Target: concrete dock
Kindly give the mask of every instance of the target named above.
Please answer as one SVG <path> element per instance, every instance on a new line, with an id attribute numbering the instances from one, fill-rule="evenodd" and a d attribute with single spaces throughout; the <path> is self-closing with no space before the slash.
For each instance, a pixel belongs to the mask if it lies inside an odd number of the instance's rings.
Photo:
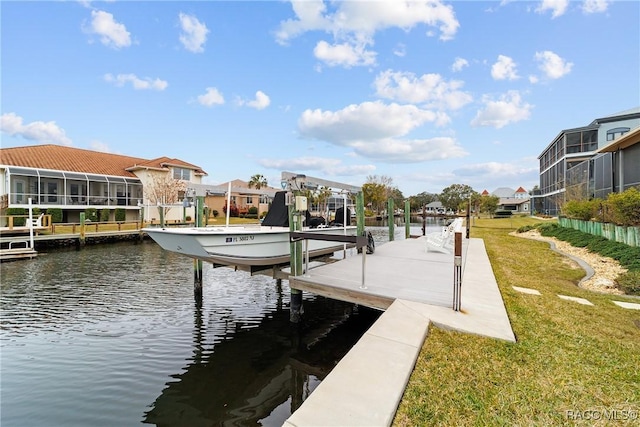
<path id="1" fill-rule="evenodd" d="M 284 424 L 288 427 L 317 426 L 389 426 L 392 421 L 428 332 L 429 325 L 515 342 L 515 338 L 482 239 L 463 239 L 461 311 L 452 310 L 453 296 L 454 255 L 427 251 L 425 238 L 390 241 L 377 248 L 375 254 L 366 256 L 364 290 L 362 284 L 362 254 L 312 269 L 303 276 L 290 277 L 290 287 L 320 295 L 385 310 L 377 321 Z"/>

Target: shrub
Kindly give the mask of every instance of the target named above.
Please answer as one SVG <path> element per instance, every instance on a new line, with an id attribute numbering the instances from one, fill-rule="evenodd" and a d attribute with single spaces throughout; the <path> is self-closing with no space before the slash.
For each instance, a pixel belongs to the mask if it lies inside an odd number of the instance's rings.
<path id="1" fill-rule="evenodd" d="M 540 228 L 538 227 L 542 224 L 541 223 L 537 223 L 537 224 L 530 225 L 526 225 L 521 227 L 516 230 L 517 233 L 522 233 L 535 229 Z"/>
<path id="2" fill-rule="evenodd" d="M 124 222 L 126 219 L 126 212 L 124 208 L 116 208 L 114 212 L 115 221 L 118 222 Z"/>
<path id="3" fill-rule="evenodd" d="M 232 217 L 238 217 L 239 215 L 239 210 L 236 205 L 232 206 L 231 207 L 229 211 L 229 216 Z M 225 206 L 224 205 L 223 210 L 226 216 L 227 210 L 227 206 Z"/>
<path id="4" fill-rule="evenodd" d="M 592 252 L 615 259 L 624 267 L 631 271 L 640 271 L 640 247 L 633 247 L 620 242 L 612 241 L 600 236 L 596 236 L 573 229 L 560 227 L 556 224 L 544 224 L 538 228 L 543 236 L 552 236 L 567 242 L 576 247 L 585 247 Z"/>
<path id="5" fill-rule="evenodd" d="M 594 199 L 590 200 L 571 200 L 566 202 L 562 207 L 563 214 L 569 218 L 579 219 L 581 220 L 588 221 L 597 216 L 600 208 L 602 205 L 602 200 L 598 199 Z"/>
<path id="6" fill-rule="evenodd" d="M 508 210 L 496 210 L 494 214 L 495 218 L 504 218 L 511 217 L 512 215 L 512 211 Z"/>
<path id="7" fill-rule="evenodd" d="M 615 281 L 617 286 L 627 294 L 634 295 L 640 295 L 640 270 L 636 270 L 634 271 L 629 271 L 619 276 Z"/>
<path id="8" fill-rule="evenodd" d="M 608 214 L 615 223 L 620 225 L 633 226 L 640 225 L 640 191 L 632 187 L 621 193 L 610 193 L 607 199 L 606 204 L 608 210 Z"/>
<path id="9" fill-rule="evenodd" d="M 85 211 L 85 220 L 96 222 L 98 221 L 97 209 L 95 208 L 87 208 Z"/>
<path id="10" fill-rule="evenodd" d="M 215 209 L 214 210 L 213 208 L 212 213 L 214 217 L 215 218 L 219 216 L 219 211 Z"/>
<path id="11" fill-rule="evenodd" d="M 254 206 L 252 206 L 248 208 L 248 214 L 251 215 L 257 215 L 258 213 L 258 208 Z"/>
<path id="12" fill-rule="evenodd" d="M 61 223 L 63 219 L 63 214 L 62 209 L 58 208 L 48 208 L 47 211 L 47 215 L 51 215 L 51 219 L 52 223 Z"/>
<path id="13" fill-rule="evenodd" d="M 105 208 L 100 211 L 100 222 L 105 222 L 109 221 L 110 213 L 110 209 L 106 208 Z"/>
<path id="14" fill-rule="evenodd" d="M 7 215 L 11 216 L 15 216 L 13 219 L 13 225 L 16 226 L 24 226 L 26 223 L 26 219 L 25 215 L 29 215 L 27 209 L 23 208 L 8 208 L 6 212 L 7 212 Z"/>
<path id="15" fill-rule="evenodd" d="M 185 220 L 186 222 L 190 222 L 192 218 L 190 217 L 192 216 L 189 215 L 185 216 Z"/>

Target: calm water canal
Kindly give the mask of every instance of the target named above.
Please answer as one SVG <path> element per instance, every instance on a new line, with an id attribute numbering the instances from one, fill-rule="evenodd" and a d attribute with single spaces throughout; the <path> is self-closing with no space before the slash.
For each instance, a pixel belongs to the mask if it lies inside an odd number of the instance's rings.
<path id="1" fill-rule="evenodd" d="M 193 264 L 190 259 L 163 251 L 153 242 L 88 246 L 81 250 L 53 250 L 32 260 L 0 264 L 1 355 L 0 424 L 4 426 L 124 426 L 145 423 L 166 426 L 255 425 L 280 426 L 379 316 L 379 312 L 337 301 L 305 294 L 303 323 L 295 327 L 289 323 L 289 288 L 285 280 L 279 289 L 274 279 L 204 265 L 203 304 L 195 303 L 193 292 Z M 385 228 L 373 228 L 378 244 L 388 239 Z M 418 224 L 412 233 L 420 233 Z M 401 238 L 404 228 L 395 234 Z"/>

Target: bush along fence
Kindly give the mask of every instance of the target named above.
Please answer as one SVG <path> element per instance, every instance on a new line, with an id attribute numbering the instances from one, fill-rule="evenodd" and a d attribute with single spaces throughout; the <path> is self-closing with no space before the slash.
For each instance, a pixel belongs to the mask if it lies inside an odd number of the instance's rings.
<path id="1" fill-rule="evenodd" d="M 559 217 L 559 225 L 566 228 L 572 228 L 590 234 L 606 238 L 606 239 L 626 244 L 630 246 L 640 247 L 640 226 L 622 226 L 611 223 L 605 223 L 593 221 L 587 221 L 571 218 Z"/>

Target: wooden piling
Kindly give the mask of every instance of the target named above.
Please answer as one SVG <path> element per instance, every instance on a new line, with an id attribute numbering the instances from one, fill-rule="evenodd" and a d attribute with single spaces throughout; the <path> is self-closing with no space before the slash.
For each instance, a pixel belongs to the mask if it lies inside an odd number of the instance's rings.
<path id="1" fill-rule="evenodd" d="M 362 191 L 359 191 L 356 197 L 356 207 L 357 229 L 357 235 L 362 236 L 365 232 L 365 226 L 364 203 L 364 196 Z"/>
<path id="2" fill-rule="evenodd" d="M 202 299 L 203 269 L 203 261 L 196 259 L 194 262 L 194 295 L 196 300 Z M 195 227 L 203 227 L 203 217 L 204 197 L 198 196 L 196 198 L 195 221 Z"/>
<path id="3" fill-rule="evenodd" d="M 410 204 L 409 200 L 405 200 L 404 210 L 405 224 L 405 239 L 409 239 L 410 237 Z"/>
<path id="4" fill-rule="evenodd" d="M 387 211 L 388 223 L 389 237 L 389 241 L 393 241 L 394 239 L 394 202 L 392 198 L 388 198 L 388 207 Z"/>
<path id="5" fill-rule="evenodd" d="M 297 276 L 302 274 L 303 258 L 302 241 L 290 242 L 290 267 L 292 276 Z M 295 289 L 291 289 L 290 296 L 290 322 L 295 323 L 299 323 L 300 322 L 303 309 L 302 306 L 302 291 Z M 293 205 L 288 206 L 289 212 L 289 218 L 290 232 L 301 231 L 302 227 L 302 218 L 300 214 Z"/>
<path id="6" fill-rule="evenodd" d="M 85 244 L 85 231 L 86 233 L 85 226 L 85 213 L 81 211 L 80 216 L 80 231 L 79 242 L 79 246 L 84 246 Z"/>

